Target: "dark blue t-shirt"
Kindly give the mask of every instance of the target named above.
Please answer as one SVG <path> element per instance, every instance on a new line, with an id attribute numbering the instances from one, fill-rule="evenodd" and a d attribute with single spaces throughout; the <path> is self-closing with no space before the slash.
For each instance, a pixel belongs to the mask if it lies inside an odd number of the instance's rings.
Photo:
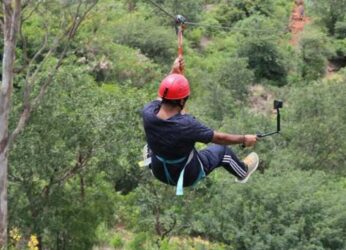
<path id="1" fill-rule="evenodd" d="M 157 100 L 146 105 L 142 111 L 142 114 L 147 141 L 149 148 L 157 155 L 163 157 L 168 160 L 176 159 L 188 156 L 188 155 L 194 147 L 196 142 L 209 143 L 213 137 L 213 130 L 203 125 L 192 116 L 187 114 L 177 114 L 167 120 L 161 119 L 156 116 L 160 108 L 161 101 Z"/>

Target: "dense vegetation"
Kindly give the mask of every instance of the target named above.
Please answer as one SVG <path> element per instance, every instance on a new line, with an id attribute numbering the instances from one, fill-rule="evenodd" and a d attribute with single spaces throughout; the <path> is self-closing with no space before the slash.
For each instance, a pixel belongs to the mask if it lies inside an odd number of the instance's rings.
<path id="1" fill-rule="evenodd" d="M 40 249 L 87 249 L 109 247 L 116 249 L 269 249 L 334 249 L 346 249 L 346 132 L 346 70 L 342 68 L 346 63 L 346 2 L 329 0 L 305 1 L 306 13 L 312 20 L 301 35 L 298 46 L 290 45 L 289 20 L 294 1 L 284 0 L 228 1 L 213 0 L 201 1 L 161 0 L 156 2 L 170 13 L 184 15 L 190 21 L 201 25 L 189 25 L 184 33 L 184 55 L 187 75 L 193 88 L 188 111 L 214 129 L 232 133 L 253 133 L 272 130 L 275 126 L 275 115 L 271 113 L 272 102 L 275 97 L 284 100 L 282 134 L 259 141 L 254 150 L 259 153 L 261 160 L 260 169 L 246 185 L 237 185 L 229 175 L 220 168 L 193 189 L 186 189 L 184 197 L 176 197 L 173 188 L 162 185 L 150 175 L 149 171 L 139 168 L 137 163 L 141 158 L 141 149 L 145 142 L 139 111 L 144 104 L 155 98 L 160 80 L 169 70 L 176 55 L 176 35 L 170 17 L 145 0 L 100 0 L 86 18 L 69 46 L 65 57 L 38 109 L 33 113 L 26 128 L 19 136 L 10 153 L 9 180 L 9 215 L 10 245 L 15 249 L 26 249 L 30 236 L 37 235 Z M 11 125 L 12 130 L 22 110 L 25 74 L 21 69 L 41 46 L 46 30 L 49 29 L 48 44 L 53 47 L 55 41 L 51 37 L 60 36 L 62 19 L 67 19 L 76 6 L 75 1 L 29 1 L 23 13 L 23 21 L 17 47 L 17 66 L 12 104 Z M 67 41 L 62 41 L 48 57 L 36 57 L 32 68 L 39 69 L 32 90 L 33 96 L 37 93 L 57 61 Z M 339 71 L 327 74 L 328 63 Z M 250 151 L 234 147 L 242 157 Z"/>

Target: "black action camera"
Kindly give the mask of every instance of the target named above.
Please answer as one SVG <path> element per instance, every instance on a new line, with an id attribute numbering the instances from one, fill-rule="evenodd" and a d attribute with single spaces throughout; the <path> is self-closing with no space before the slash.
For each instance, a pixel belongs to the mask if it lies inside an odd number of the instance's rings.
<path id="1" fill-rule="evenodd" d="M 283 107 L 283 101 L 279 100 L 274 100 L 274 109 L 279 109 Z"/>

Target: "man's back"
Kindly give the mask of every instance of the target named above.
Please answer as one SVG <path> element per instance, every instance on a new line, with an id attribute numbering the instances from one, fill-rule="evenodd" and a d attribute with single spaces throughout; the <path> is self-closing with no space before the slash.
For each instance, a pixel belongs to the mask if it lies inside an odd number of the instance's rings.
<path id="1" fill-rule="evenodd" d="M 206 143 L 211 142 L 213 135 L 213 131 L 200 123 L 190 115 L 183 114 L 179 113 L 165 120 L 157 117 L 161 102 L 159 101 L 153 101 L 145 106 L 142 112 L 144 127 L 149 147 L 156 155 L 169 159 L 176 159 L 187 156 L 193 150 L 195 142 L 202 142 Z"/>

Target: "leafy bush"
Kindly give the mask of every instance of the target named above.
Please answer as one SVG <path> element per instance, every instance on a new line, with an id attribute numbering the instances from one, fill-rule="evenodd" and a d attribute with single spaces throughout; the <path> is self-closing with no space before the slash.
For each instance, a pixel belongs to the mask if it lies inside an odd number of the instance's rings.
<path id="1" fill-rule="evenodd" d="M 162 2 L 165 9 L 171 13 L 175 15 L 178 14 L 182 15 L 187 18 L 188 21 L 198 22 L 201 18 L 201 13 L 203 10 L 204 5 L 205 1 L 204 0 L 186 1 L 167 0 L 163 0 Z"/>
<path id="2" fill-rule="evenodd" d="M 115 23 L 112 28 L 117 30 L 117 32 L 113 32 L 113 41 L 122 44 L 135 48 L 140 49 L 141 53 L 159 63 L 170 63 L 176 54 L 177 47 L 176 43 L 177 39 L 174 29 L 160 26 L 158 25 L 159 21 L 155 19 L 146 19 L 141 15 L 137 14 L 133 14 L 124 17 Z"/>
<path id="3" fill-rule="evenodd" d="M 341 132 L 346 129 L 346 114 L 342 111 L 346 104 L 346 88 L 344 83 L 345 77 L 338 80 L 319 82 L 292 91 L 288 97 L 289 103 L 290 101 L 287 117 L 289 123 L 285 127 L 286 132 L 289 139 L 290 163 L 300 169 L 318 169 L 333 173 L 346 174 L 343 164 L 343 156 L 342 152 L 346 147 L 345 141 L 346 141 L 345 133 Z"/>
<path id="4" fill-rule="evenodd" d="M 216 74 L 216 82 L 229 91 L 238 100 L 244 100 L 247 94 L 248 88 L 254 81 L 254 74 L 248 67 L 248 62 L 247 58 L 242 58 L 235 57 L 226 59 L 224 63 Z"/>
<path id="5" fill-rule="evenodd" d="M 126 46 L 107 42 L 100 39 L 95 39 L 94 41 L 90 42 L 87 47 L 80 49 L 81 58 L 76 62 L 79 64 L 88 66 L 88 73 L 92 74 L 97 82 L 115 83 L 119 83 L 123 85 L 127 84 L 131 86 L 139 87 L 151 83 L 156 80 L 160 75 L 158 67 L 154 62 L 142 54 L 141 54 L 139 50 L 133 49 Z"/>
<path id="6" fill-rule="evenodd" d="M 229 27 L 233 26 L 235 23 L 245 18 L 246 16 L 246 12 L 245 14 L 244 10 L 240 9 L 233 5 L 228 3 L 223 3 L 225 4 L 218 5 L 218 7 L 216 11 L 215 12 L 215 18 L 223 25 Z"/>
<path id="7" fill-rule="evenodd" d="M 196 210 L 192 215 L 192 222 L 192 230 L 201 235 L 207 234 L 209 238 L 225 242 L 232 248 L 237 249 L 295 249 L 318 248 L 343 249 L 346 243 L 342 236 L 346 229 L 344 225 L 333 219 L 335 215 L 339 218 L 346 216 L 342 208 L 346 201 L 342 194 L 345 190 L 341 183 L 328 182 L 325 175 L 320 173 L 311 174 L 282 168 L 287 165 L 278 163 L 276 171 L 267 171 L 265 175 L 254 175 L 253 180 L 247 186 L 231 185 L 227 178 L 214 184 L 210 189 L 208 194 L 204 197 L 212 207 L 207 205 Z M 332 208 L 330 204 L 341 204 Z M 214 196 L 220 192 L 222 189 L 222 195 Z"/>
<path id="8" fill-rule="evenodd" d="M 315 0 L 311 6 L 312 10 L 315 15 L 317 19 L 316 21 L 321 23 L 322 25 L 326 27 L 329 33 L 329 34 L 334 35 L 336 30 L 336 23 L 344 20 L 346 11 L 346 5 L 345 1 L 323 0 Z"/>
<path id="9" fill-rule="evenodd" d="M 249 65 L 250 69 L 253 69 L 255 74 L 256 80 L 260 80 L 265 79 L 275 81 L 275 84 L 280 86 L 285 84 L 288 70 L 288 66 L 283 52 L 276 42 L 277 38 L 272 36 L 273 31 L 278 29 L 277 25 L 274 25 L 269 19 L 259 16 L 253 16 L 241 22 L 237 27 L 244 30 L 239 32 L 245 36 L 239 43 L 238 53 L 240 57 L 244 57 L 248 58 Z"/>
<path id="10" fill-rule="evenodd" d="M 346 231 L 346 224 L 342 222 L 346 214 L 343 208 L 346 204 L 346 200 L 344 195 L 345 189 L 345 180 L 330 180 L 323 172 L 307 172 L 292 169 L 287 161 L 280 161 L 274 159 L 271 164 L 271 168 L 262 174 L 256 173 L 247 185 L 240 185 L 232 184 L 233 177 L 224 174 L 222 170 L 218 170 L 201 183 L 196 191 L 186 190 L 185 199 L 180 201 L 175 198 L 173 192 L 166 192 L 162 188 L 156 189 L 159 196 L 155 198 L 149 193 L 139 190 L 139 204 L 142 208 L 142 215 L 138 224 L 139 229 L 148 225 L 154 226 L 155 216 L 147 205 L 151 204 L 160 211 L 160 226 L 166 226 L 165 222 L 171 221 L 173 216 L 176 220 L 176 225 L 170 234 L 183 236 L 190 235 L 198 235 L 209 240 L 221 242 L 228 245 L 228 249 L 297 249 L 316 248 L 342 249 L 346 246 L 346 242 L 343 236 Z M 210 184 L 210 178 L 218 180 Z"/>
<path id="11" fill-rule="evenodd" d="M 263 40 L 258 39 L 254 40 L 249 40 L 244 43 L 239 49 L 239 56 L 248 58 L 250 68 L 253 69 L 257 80 L 266 79 L 274 81 L 280 86 L 286 83 L 287 70 L 282 57 L 278 49 L 274 43 Z"/>
<path id="12" fill-rule="evenodd" d="M 269 0 L 261 1 L 257 0 L 253 1 L 247 1 L 234 0 L 232 1 L 228 1 L 222 2 L 216 6 L 215 10 L 212 11 L 212 13 L 217 20 L 223 25 L 226 26 L 231 27 L 239 21 L 251 16 L 259 16 L 270 17 L 274 21 L 280 20 L 286 23 L 289 15 L 289 9 L 290 7 L 287 1 L 277 1 Z"/>
<path id="13" fill-rule="evenodd" d="M 291 83 L 300 81 L 303 74 L 307 86 L 294 84 L 281 88 L 265 86 L 270 95 L 283 97 L 287 103 L 282 113 L 282 136 L 267 138 L 256 145 L 255 151 L 260 154 L 261 166 L 246 185 L 234 185 L 232 176 L 219 169 L 194 188 L 186 188 L 184 197 L 175 197 L 174 188 L 158 182 L 145 169 L 138 169 L 137 163 L 144 140 L 139 111 L 145 103 L 156 96 L 157 83 L 163 72 L 167 72 L 176 54 L 176 34 L 166 15 L 157 15 L 158 10 L 144 1 L 123 1 L 105 0 L 99 2 L 94 12 L 87 15 L 78 35 L 48 90 L 42 104 L 31 117 L 23 133 L 19 136 L 10 153 L 9 184 L 9 227 L 18 226 L 24 237 L 32 233 L 37 234 L 43 249 L 90 249 L 96 245 L 125 249 L 164 249 L 168 250 L 215 249 L 346 249 L 345 179 L 344 158 L 346 147 L 345 87 L 346 69 L 341 70 L 332 80 L 313 83 L 309 81 L 323 75 L 329 53 L 328 40 L 324 34 L 306 29 L 302 37 L 299 58 L 293 47 L 287 45 L 288 35 L 280 36 L 286 27 L 292 1 L 282 0 L 187 1 L 161 0 L 157 2 L 171 12 L 185 15 L 191 21 L 200 21 L 203 26 L 196 28 L 188 27 L 184 39 L 186 72 L 192 88 L 190 106 L 194 114 L 213 128 L 233 133 L 252 133 L 272 130 L 275 123 L 275 116 L 256 115 L 247 105 L 247 89 L 255 80 L 281 86 L 289 79 Z M 29 57 L 39 48 L 47 21 L 52 35 L 60 34 L 63 23 L 61 16 L 71 19 L 69 8 L 61 8 L 62 4 L 73 4 L 77 1 L 53 1 L 29 2 L 24 11 L 23 34 L 27 39 L 27 49 Z M 333 36 L 332 50 L 339 57 L 345 57 L 344 1 L 315 0 L 305 3 L 320 15 L 312 19 L 321 21 Z M 11 131 L 22 108 L 24 73 L 19 72 L 14 81 L 16 90 L 12 98 Z M 41 70 L 32 86 L 33 93 L 38 93 L 42 79 L 48 76 L 57 59 L 53 52 L 41 68 L 34 64 L 32 68 Z M 20 67 L 26 63 L 23 53 L 24 41 L 19 37 L 16 66 Z M 200 50 L 200 39 L 207 36 L 209 45 Z M 248 152 L 233 147 L 241 157 Z M 216 29 L 220 24 L 234 29 Z M 30 13 L 36 6 L 40 12 Z M 301 69 L 302 75 L 295 73 Z M 49 37 L 48 48 L 52 41 Z"/>
<path id="14" fill-rule="evenodd" d="M 330 54 L 330 50 L 328 46 L 328 42 L 327 38 L 324 34 L 314 30 L 306 30 L 302 35 L 299 42 L 300 49 L 301 55 L 303 62 L 302 75 L 305 79 L 312 80 L 317 79 L 322 76 L 326 73 L 327 58 Z"/>
<path id="15" fill-rule="evenodd" d="M 118 249 L 122 248 L 124 244 L 124 240 L 120 237 L 122 236 L 116 235 L 112 237 L 110 241 L 110 245 L 115 248 Z"/>
<path id="16" fill-rule="evenodd" d="M 332 44 L 334 52 L 334 56 L 337 58 L 338 58 L 342 59 L 346 57 L 346 37 L 345 39 L 341 39 L 333 40 L 331 44 Z"/>
<path id="17" fill-rule="evenodd" d="M 336 22 L 335 27 L 335 36 L 340 39 L 345 39 L 346 37 L 346 21 L 339 21 L 341 22 Z"/>
<path id="18" fill-rule="evenodd" d="M 68 59 L 57 75 L 55 80 L 39 110 L 33 115 L 27 127 L 26 134 L 18 139 L 10 157 L 11 161 L 11 183 L 16 182 L 9 190 L 11 207 L 11 222 L 24 228 L 32 228 L 33 232 L 43 238 L 43 246 L 54 246 L 58 249 L 90 249 L 97 239 L 96 234 L 96 227 L 103 221 L 109 220 L 114 210 L 115 186 L 121 191 L 133 189 L 136 184 L 136 158 L 141 146 L 142 134 L 139 128 L 140 120 L 137 111 L 146 97 L 140 90 L 127 88 L 125 92 L 122 88 L 102 88 L 96 85 L 91 76 L 86 74 L 83 67 L 79 68 L 71 64 Z M 21 107 L 16 95 L 14 101 L 15 110 Z M 128 138 L 126 134 L 132 134 L 134 141 Z M 124 149 L 125 144 L 129 147 Z"/>

